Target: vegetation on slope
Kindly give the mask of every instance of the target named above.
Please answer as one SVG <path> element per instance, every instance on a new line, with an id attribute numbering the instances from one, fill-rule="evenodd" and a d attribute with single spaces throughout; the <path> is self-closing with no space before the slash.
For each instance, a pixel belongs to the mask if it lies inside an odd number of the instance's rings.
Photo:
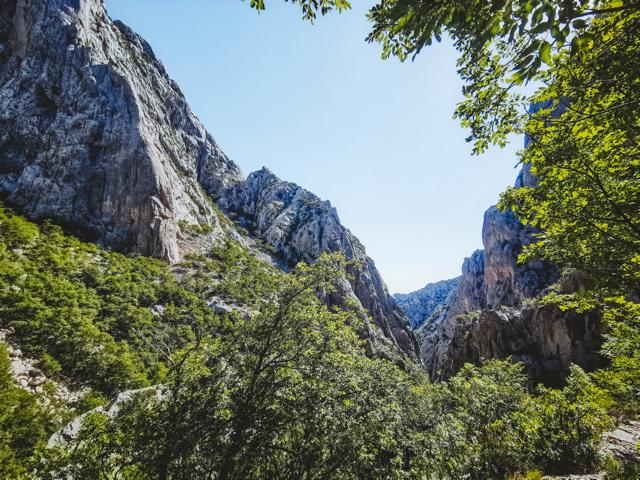
<path id="1" fill-rule="evenodd" d="M 41 229 L 4 209 L 0 213 L 0 327 L 11 330 L 11 338 L 31 357 L 39 360 L 44 370 L 78 384 L 87 385 L 104 394 L 111 395 L 119 391 L 157 383 L 164 377 L 167 367 L 162 355 L 147 345 L 150 338 L 160 340 L 171 350 L 179 348 L 194 339 L 190 324 L 218 322 L 216 317 L 203 299 L 178 283 L 166 265 L 159 261 L 147 258 L 131 258 L 107 251 L 64 235 L 58 227 L 46 223 Z"/>
<path id="2" fill-rule="evenodd" d="M 178 267 L 176 275 L 158 261 L 115 254 L 64 235 L 50 224 L 39 228 L 4 209 L 0 211 L 0 280 L 2 328 L 14 329 L 9 340 L 37 359 L 54 379 L 93 389 L 93 397 L 158 383 L 161 395 L 139 395 L 123 405 L 113 421 L 98 412 L 87 417 L 77 440 L 64 447 L 44 448 L 49 435 L 92 404 L 51 405 L 44 401 L 46 395 L 29 394 L 11 381 L 6 353 L 0 349 L 1 476 L 13 478 L 135 478 L 243 478 L 501 478 L 535 469 L 554 472 L 595 468 L 600 432 L 611 424 L 611 395 L 576 367 L 563 389 L 531 389 L 520 365 L 495 360 L 482 366 L 468 366 L 448 383 L 430 384 L 423 372 L 407 371 L 384 359 L 368 357 L 357 333 L 362 321 L 358 311 L 328 308 L 318 299 L 331 293 L 344 275 L 345 261 L 338 256 L 325 256 L 312 266 L 300 265 L 290 274 L 275 271 L 236 245 L 221 247 L 204 256 L 194 257 Z M 212 296 L 247 306 L 244 314 L 216 314 L 206 303 Z"/>

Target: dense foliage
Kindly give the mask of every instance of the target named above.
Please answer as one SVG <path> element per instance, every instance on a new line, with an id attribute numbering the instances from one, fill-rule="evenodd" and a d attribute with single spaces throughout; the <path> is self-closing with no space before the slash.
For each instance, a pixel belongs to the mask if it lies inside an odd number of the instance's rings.
<path id="1" fill-rule="evenodd" d="M 410 55 L 415 56 L 425 47 L 445 34 L 451 37 L 460 54 L 457 71 L 465 83 L 463 90 L 466 99 L 457 107 L 456 115 L 471 132 L 467 140 L 475 142 L 474 151 L 479 154 L 491 144 L 505 145 L 509 133 L 522 131 L 526 123 L 527 89 L 519 88 L 530 82 L 537 82 L 549 72 L 559 71 L 553 57 L 558 54 L 567 54 L 581 62 L 599 42 L 590 25 L 594 18 L 609 17 L 624 19 L 637 14 L 640 4 L 635 0 L 549 0 L 545 1 L 517 0 L 467 0 L 451 2 L 432 0 L 409 2 L 401 0 L 386 0 L 373 7 L 369 14 L 374 27 L 367 40 L 380 42 L 383 46 L 383 56 L 395 55 L 402 59 Z"/>
<path id="2" fill-rule="evenodd" d="M 167 370 L 162 355 L 148 346 L 149 339 L 160 336 L 168 349 L 176 349 L 192 340 L 192 331 L 184 325 L 217 322 L 215 316 L 204 300 L 178 283 L 165 264 L 149 258 L 129 258 L 65 236 L 59 228 L 47 224 L 41 229 L 5 210 L 0 210 L 0 327 L 8 329 L 26 354 L 39 360 L 43 370 L 92 387 L 101 392 L 110 395 L 124 389 L 152 384 L 161 380 Z"/>
<path id="3" fill-rule="evenodd" d="M 386 0 L 371 8 L 372 40 L 382 42 L 384 54 L 407 58 L 447 33 L 460 51 L 459 72 L 465 82 L 466 99 L 455 113 L 469 129 L 477 152 L 505 143 L 508 133 L 526 130 L 530 146 L 520 154 L 524 167 L 536 177 L 535 185 L 507 190 L 501 204 L 540 230 L 537 240 L 523 251 L 522 261 L 541 256 L 558 264 L 581 288 L 552 292 L 547 299 L 568 310 L 600 310 L 608 332 L 603 352 L 612 360 L 609 368 L 589 374 L 574 366 L 562 390 L 530 386 L 521 366 L 507 361 L 491 361 L 479 366 L 468 365 L 449 381 L 431 385 L 424 374 L 367 354 L 359 335 L 363 318 L 357 308 L 328 308 L 323 301 L 344 280 L 346 261 L 339 256 L 325 256 L 312 266 L 300 265 L 289 274 L 275 270 L 238 245 L 228 244 L 191 258 L 172 269 L 157 260 L 120 255 L 76 240 L 49 223 L 39 227 L 0 208 L 0 327 L 13 347 L 20 348 L 51 380 L 85 392 L 81 400 L 64 403 L 50 382 L 38 395 L 18 386 L 12 377 L 7 345 L 0 342 L 0 478 L 216 479 L 505 478 L 528 474 L 591 471 L 599 466 L 598 442 L 602 431 L 617 419 L 639 415 L 640 406 L 640 153 L 638 144 L 640 88 L 638 63 L 640 16 L 637 2 L 629 0 L 585 1 L 464 0 L 455 2 Z M 88 414 L 76 439 L 47 449 L 47 439 L 70 419 L 126 389 L 139 389 L 111 418 L 97 411 Z M 343 0 L 292 0 L 308 19 L 350 6 Z M 610 465 L 617 479 L 639 474 L 634 466 Z M 537 93 L 527 96 L 516 89 L 526 81 L 539 82 Z M 252 8 L 265 9 L 263 0 L 250 0 Z M 534 103 L 537 109 L 525 112 L 522 105 Z"/>
<path id="4" fill-rule="evenodd" d="M 550 294 L 548 298 L 562 307 L 579 310 L 600 309 L 609 333 L 603 351 L 611 360 L 612 368 L 599 374 L 601 379 L 615 394 L 620 410 L 636 416 L 640 402 L 640 360 L 637 347 L 640 330 L 640 150 L 638 143 L 640 130 L 640 72 L 636 60 L 640 51 L 640 12 L 612 14 L 594 19 L 588 29 L 594 42 L 581 58 L 561 51 L 553 59 L 552 68 L 540 76 L 546 84 L 532 99 L 543 106 L 526 124 L 531 145 L 522 152 L 522 161 L 538 179 L 534 188 L 509 189 L 503 196 L 502 205 L 513 209 L 521 220 L 542 229 L 536 241 L 525 249 L 521 258 L 544 257 L 562 266 L 568 274 L 579 272 L 586 277 L 579 292 Z"/>
<path id="5" fill-rule="evenodd" d="M 368 356 L 357 332 L 363 323 L 359 310 L 328 308 L 321 300 L 344 278 L 345 260 L 338 256 L 325 256 L 312 266 L 300 265 L 288 275 L 273 269 L 234 243 L 214 249 L 208 256 L 193 256 L 173 271 L 155 260 L 125 257 L 75 240 L 49 224 L 40 228 L 4 210 L 0 211 L 3 327 L 9 329 L 9 340 L 40 361 L 52 379 L 108 395 L 121 389 L 158 385 L 133 394 L 112 419 L 98 412 L 87 415 L 77 439 L 46 449 L 46 439 L 72 417 L 101 401 L 92 392 L 86 400 L 66 405 L 49 391 L 37 395 L 23 390 L 10 378 L 5 347 L 0 347 L 0 407 L 2 474 L 8 478 L 123 478 L 134 479 L 227 478 L 501 478 L 537 469 L 551 472 L 590 469 L 598 459 L 597 450 L 600 432 L 609 425 L 610 396 L 577 367 L 573 370 L 565 388 L 531 390 L 521 366 L 503 360 L 468 367 L 447 383 L 430 384 L 423 372 L 408 370 L 387 360 Z M 216 314 L 206 301 L 213 298 L 236 305 L 232 314 Z"/>
<path id="6" fill-rule="evenodd" d="M 56 425 L 55 419 L 52 409 L 46 409 L 36 397 L 28 393 L 16 385 L 10 373 L 10 363 L 6 344 L 0 343 L 0 478 L 9 479 L 18 479 L 26 477 L 29 471 L 34 468 L 36 459 L 35 452 L 43 447 Z"/>
<path id="7" fill-rule="evenodd" d="M 458 66 L 463 81 L 465 98 L 455 113 L 470 130 L 476 153 L 483 151 L 491 144 L 504 145 L 510 132 L 526 132 L 529 146 L 519 154 L 524 168 L 535 177 L 534 184 L 507 190 L 501 201 L 502 208 L 511 208 L 521 221 L 539 228 L 538 239 L 524 249 L 521 261 L 543 257 L 561 266 L 571 288 L 560 288 L 547 296 L 546 301 L 577 311 L 600 310 L 607 331 L 603 352 L 611 361 L 610 367 L 595 374 L 598 383 L 609 391 L 616 403 L 614 409 L 621 416 L 638 416 L 640 403 L 640 224 L 640 64 L 640 3 L 634 0 L 557 1 L 475 0 L 456 2 L 388 0 L 370 10 L 374 28 L 369 38 L 383 43 L 383 55 L 412 56 L 445 33 L 452 37 L 460 54 Z M 517 88 L 527 82 L 539 87 L 533 95 Z"/>
<path id="8" fill-rule="evenodd" d="M 552 292 L 546 299 L 570 310 L 600 310 L 608 332 L 603 352 L 612 360 L 609 368 L 589 374 L 574 366 L 563 389 L 531 388 L 521 366 L 500 360 L 466 368 L 447 382 L 431 385 L 422 372 L 405 369 L 385 359 L 368 357 L 359 336 L 363 318 L 357 308 L 328 308 L 323 301 L 345 277 L 345 260 L 338 256 L 325 256 L 312 266 L 300 265 L 290 273 L 279 272 L 234 243 L 192 257 L 173 269 L 155 260 L 125 256 L 77 241 L 50 224 L 39 227 L 0 208 L 0 329 L 54 381 L 87 390 L 80 401 L 66 404 L 55 395 L 52 382 L 38 395 L 20 388 L 12 378 L 6 345 L 0 343 L 0 478 L 186 479 L 340 478 L 506 478 L 529 474 L 591 471 L 599 466 L 598 442 L 602 431 L 616 420 L 640 413 L 640 160 L 638 143 L 640 87 L 638 64 L 640 15 L 635 1 L 535 2 L 517 0 L 444 2 L 387 0 L 369 12 L 374 26 L 369 39 L 383 43 L 383 54 L 407 58 L 447 33 L 460 51 L 459 71 L 465 82 L 466 99 L 456 110 L 480 153 L 491 143 L 502 145 L 510 132 L 526 130 L 530 143 L 520 159 L 536 179 L 535 185 L 507 190 L 501 204 L 540 230 L 537 241 L 525 248 L 522 260 L 543 256 L 559 265 L 581 288 Z M 71 418 L 120 391 L 155 385 L 132 395 L 113 418 L 98 412 L 88 414 L 75 441 L 46 449 L 47 438 Z M 299 0 L 305 18 L 350 7 L 347 1 Z M 611 464 L 612 478 L 630 478 L 638 473 L 635 467 Z M 527 96 L 515 89 L 526 81 L 540 82 L 536 94 Z M 262 10 L 266 2 L 252 0 L 250 6 Z M 533 111 L 520 109 L 526 102 L 537 105 Z"/>

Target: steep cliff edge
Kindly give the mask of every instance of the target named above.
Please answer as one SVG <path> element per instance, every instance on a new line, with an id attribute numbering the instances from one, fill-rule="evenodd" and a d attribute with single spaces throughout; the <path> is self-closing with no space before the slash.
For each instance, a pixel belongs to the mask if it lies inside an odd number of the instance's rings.
<path id="1" fill-rule="evenodd" d="M 464 260 L 460 283 L 438 317 L 431 322 L 438 327 L 429 331 L 419 331 L 423 361 L 432 378 L 441 379 L 455 374 L 466 362 L 477 363 L 485 359 L 510 357 L 525 364 L 532 379 L 556 384 L 566 374 L 571 363 L 576 363 L 588 369 L 597 367 L 601 361 L 597 351 L 601 342 L 600 318 L 595 314 L 578 315 L 571 312 L 562 312 L 556 307 L 539 305 L 537 298 L 543 295 L 545 290 L 560 279 L 558 269 L 547 261 L 536 261 L 520 264 L 517 260 L 523 246 L 534 240 L 534 229 L 520 223 L 511 211 L 503 212 L 493 205 L 485 212 L 482 236 L 484 250 L 478 250 Z M 536 179 L 525 165 L 516 182 L 516 186 L 534 187 Z"/>
<path id="2" fill-rule="evenodd" d="M 51 219 L 84 238 L 122 252 L 136 252 L 178 263 L 189 250 L 205 250 L 229 237 L 248 245 L 253 243 L 223 217 L 214 201 L 220 201 L 230 214 L 257 218 L 253 233 L 272 245 L 287 262 L 313 261 L 323 252 L 341 251 L 362 265 L 354 270 L 354 283 L 345 289 L 345 295 L 356 298 L 380 328 L 372 326 L 367 336 L 374 343 L 384 342 L 418 361 L 419 347 L 407 319 L 387 291 L 377 269 L 358 240 L 339 222 L 336 211 L 309 192 L 260 171 L 245 180 L 238 166 L 226 156 L 190 109 L 180 89 L 169 76 L 147 42 L 121 22 L 109 19 L 102 0 L 0 0 L 0 199 L 33 220 Z"/>
<path id="3" fill-rule="evenodd" d="M 179 222 L 210 226 L 214 237 L 225 234 L 203 190 L 215 197 L 219 191 L 242 178 L 239 168 L 227 158 L 191 111 L 177 85 L 171 80 L 147 43 L 122 23 L 112 22 L 100 0 L 3 0 L 0 4 L 0 36 L 2 43 L 0 54 L 0 191 L 4 199 L 33 219 L 51 218 L 88 238 L 120 250 L 138 252 L 176 261 L 181 257 Z"/>

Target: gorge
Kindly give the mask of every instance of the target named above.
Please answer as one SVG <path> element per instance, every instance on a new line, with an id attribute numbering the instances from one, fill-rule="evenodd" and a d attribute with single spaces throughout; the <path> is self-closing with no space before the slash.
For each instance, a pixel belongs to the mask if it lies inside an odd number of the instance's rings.
<path id="1" fill-rule="evenodd" d="M 539 239 L 540 229 L 522 223 L 509 208 L 488 207 L 483 218 L 482 248 L 463 260 L 460 276 L 432 283 L 412 293 L 392 295 L 361 241 L 342 223 L 334 205 L 297 184 L 279 178 L 266 167 L 245 175 L 198 119 L 148 42 L 121 21 L 111 19 L 102 0 L 0 0 L 0 384 L 17 405 L 28 405 L 23 417 L 42 418 L 37 440 L 20 438 L 10 445 L 34 472 L 56 471 L 52 478 L 387 478 L 529 478 L 541 468 L 558 474 L 596 468 L 599 435 L 612 424 L 606 409 L 615 403 L 587 375 L 609 365 L 600 351 L 607 332 L 598 308 L 566 308 L 546 301 L 549 294 L 568 295 L 583 291 L 591 282 L 586 273 L 537 258 L 521 260 L 523 248 Z M 530 164 L 524 164 L 514 184 L 519 189 L 535 189 L 539 182 Z M 501 453 L 514 448 L 513 458 Z"/>
<path id="2" fill-rule="evenodd" d="M 232 238 L 248 245 L 252 241 L 228 222 L 221 221 L 214 202 L 257 237 L 265 241 L 287 265 L 314 261 L 322 252 L 341 252 L 360 263 L 345 294 L 356 298 L 377 326 L 370 331 L 371 346 L 380 342 L 416 361 L 421 358 L 432 377 L 452 375 L 467 361 L 513 355 L 548 375 L 560 375 L 572 361 L 593 368 L 599 335 L 597 319 L 587 318 L 583 327 L 568 326 L 584 321 L 566 319 L 556 312 L 550 317 L 535 310 L 500 312 L 500 308 L 518 308 L 558 280 L 558 271 L 543 262 L 518 266 L 517 258 L 522 245 L 532 240 L 532 232 L 518 222 L 512 214 L 492 208 L 486 212 L 483 233 L 484 252 L 478 251 L 464 262 L 461 279 L 447 283 L 427 310 L 416 313 L 404 304 L 421 339 L 421 348 L 404 312 L 390 294 L 374 264 L 358 240 L 340 222 L 336 210 L 306 190 L 278 179 L 265 168 L 245 178 L 236 164 L 229 159 L 191 111 L 177 85 L 171 80 L 149 44 L 121 22 L 110 20 L 100 0 L 84 0 L 78 3 L 58 0 L 46 9 L 36 2 L 10 1 L 3 10 L 1 37 L 3 41 L 0 99 L 1 153 L 0 190 L 5 201 L 33 220 L 51 219 L 87 239 L 118 250 L 156 256 L 174 264 L 186 254 Z M 456 320 L 460 316 L 485 312 L 472 322 L 484 325 L 472 327 Z M 517 317 L 537 318 L 531 332 L 526 332 Z M 481 336 L 460 346 L 458 338 L 467 336 L 470 328 Z M 517 181 L 524 186 L 534 182 L 526 168 Z M 543 367 L 551 358 L 563 358 L 557 366 Z M 422 323 L 435 309 L 436 317 Z"/>

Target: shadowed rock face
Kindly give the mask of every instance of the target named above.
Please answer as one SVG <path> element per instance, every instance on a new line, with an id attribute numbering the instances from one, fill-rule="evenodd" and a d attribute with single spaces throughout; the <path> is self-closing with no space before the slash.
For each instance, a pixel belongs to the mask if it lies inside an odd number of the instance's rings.
<path id="1" fill-rule="evenodd" d="M 466 363 L 479 363 L 484 360 L 495 358 L 503 359 L 509 357 L 513 360 L 524 364 L 533 384 L 541 382 L 550 385 L 559 385 L 568 373 L 571 364 L 575 363 L 590 371 L 603 365 L 602 359 L 597 353 L 602 341 L 600 317 L 596 314 L 576 314 L 572 312 L 563 312 L 552 306 L 531 305 L 518 307 L 502 307 L 498 309 L 484 310 L 461 316 L 447 317 L 435 334 L 427 338 L 423 344 L 423 352 L 429 351 L 427 366 L 433 379 L 444 379 L 454 374 Z"/>
<path id="2" fill-rule="evenodd" d="M 552 284 L 559 280 L 559 272 L 555 266 L 545 261 L 534 261 L 519 265 L 517 260 L 523 246 L 534 240 L 534 229 L 520 223 L 511 211 L 502 212 L 493 205 L 485 212 L 482 235 L 484 250 L 479 250 L 464 260 L 461 281 L 448 303 L 431 322 L 437 328 L 418 332 L 421 344 L 423 362 L 433 379 L 444 379 L 456 373 L 466 362 L 477 363 L 485 359 L 510 357 L 525 364 L 533 381 L 558 382 L 565 376 L 571 363 L 576 363 L 586 368 L 594 368 L 602 363 L 597 352 L 601 343 L 600 318 L 594 314 L 579 315 L 563 312 L 551 306 L 540 306 L 534 301 Z M 534 187 L 536 180 L 525 165 L 516 182 L 517 187 Z"/>
<path id="3" fill-rule="evenodd" d="M 355 280 L 344 288 L 346 295 L 357 299 L 379 326 L 369 329 L 368 339 L 386 343 L 417 360 L 420 350 L 407 320 L 388 292 L 376 268 L 357 239 L 340 224 L 336 210 L 299 186 L 280 181 L 265 171 L 254 173 L 245 181 L 237 165 L 228 159 L 189 108 L 178 86 L 171 80 L 147 42 L 122 23 L 110 19 L 101 0 L 0 0 L 0 198 L 33 220 L 49 218 L 87 239 L 124 252 L 133 251 L 177 262 L 188 249 L 203 249 L 226 237 L 243 240 L 233 228 L 220 221 L 211 198 L 232 211 L 251 217 L 255 232 L 276 248 L 287 262 L 313 261 L 324 251 L 340 251 L 363 264 L 353 272 Z M 179 225 L 207 225 L 209 233 L 195 245 Z"/>
<path id="4" fill-rule="evenodd" d="M 274 247 L 287 264 L 292 265 L 301 261 L 312 262 L 325 252 L 343 252 L 347 258 L 358 261 L 360 265 L 352 270 L 353 279 L 344 292 L 346 297 L 355 297 L 370 315 L 389 341 L 414 360 L 419 357 L 419 345 L 409 326 L 409 321 L 388 291 L 372 259 L 367 256 L 364 247 L 354 235 L 340 223 L 336 209 L 327 201 L 323 201 L 310 192 L 292 183 L 282 181 L 265 168 L 249 175 L 246 181 L 229 188 L 222 196 L 219 203 L 227 211 L 238 215 L 243 225 Z"/>
<path id="5" fill-rule="evenodd" d="M 33 219 L 51 218 L 88 238 L 124 251 L 132 250 L 174 261 L 181 257 L 179 221 L 213 225 L 214 235 L 224 235 L 203 190 L 215 197 L 223 188 L 241 180 L 240 169 L 226 157 L 190 110 L 177 85 L 171 80 L 147 43 L 122 23 L 110 21 L 100 0 L 1 0 L 0 8 L 0 192 L 6 201 Z"/>

